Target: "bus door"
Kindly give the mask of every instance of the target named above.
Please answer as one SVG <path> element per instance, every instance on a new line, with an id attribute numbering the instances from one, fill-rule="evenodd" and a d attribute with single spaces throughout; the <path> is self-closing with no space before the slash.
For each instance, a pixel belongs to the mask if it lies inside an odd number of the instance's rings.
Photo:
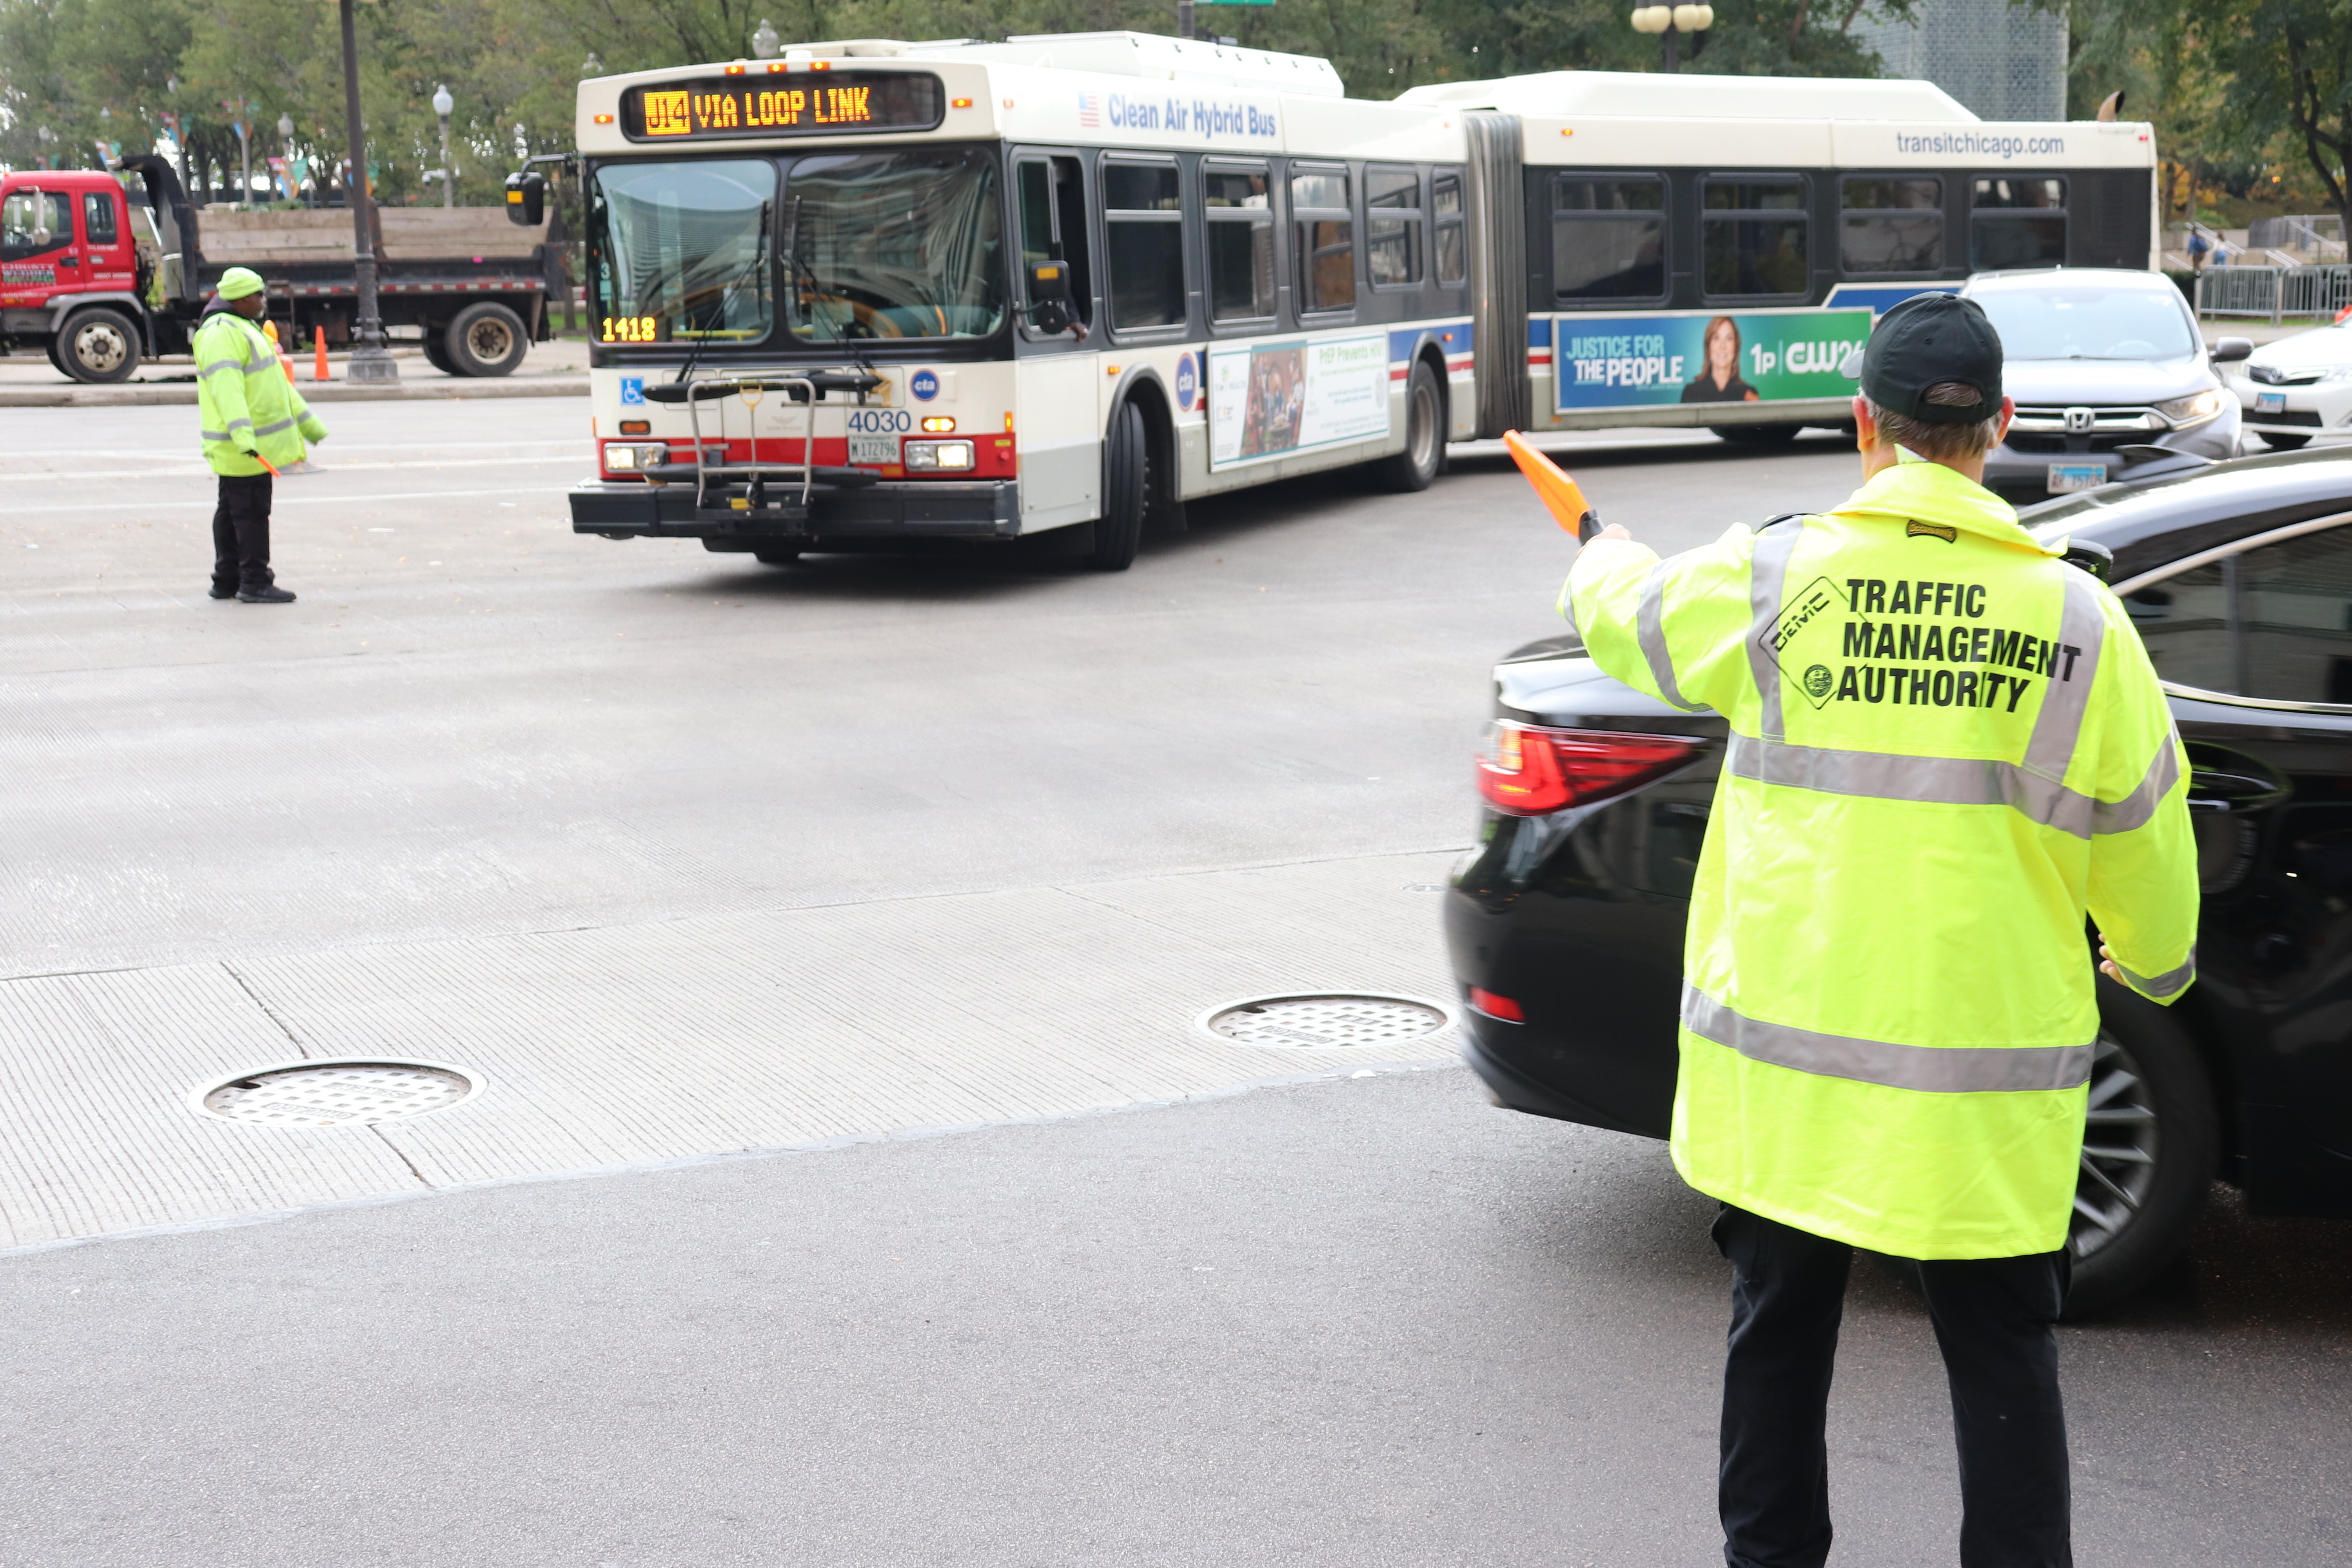
<path id="1" fill-rule="evenodd" d="M 1021 259 L 1022 313 L 1015 330 L 1013 398 L 1024 532 L 1091 521 L 1098 516 L 1101 477 L 1101 426 L 1095 384 L 1098 374 L 1095 271 L 1088 247 L 1090 199 L 1084 159 L 1066 152 L 1016 148 L 1011 160 Z M 1076 321 L 1066 331 L 1050 333 L 1038 329 L 1035 267 L 1060 264 Z"/>

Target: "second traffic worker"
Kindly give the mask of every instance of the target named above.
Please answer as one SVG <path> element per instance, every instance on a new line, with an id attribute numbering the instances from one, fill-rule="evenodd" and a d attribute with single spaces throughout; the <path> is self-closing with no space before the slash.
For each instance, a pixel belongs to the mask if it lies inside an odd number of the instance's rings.
<path id="1" fill-rule="evenodd" d="M 1606 673 L 1677 707 L 1716 709 L 1732 731 L 1691 899 L 1671 1151 L 1684 1179 L 1722 1203 L 1712 1236 L 1733 1267 L 1733 1310 L 1722 1415 L 1719 1502 L 1730 1568 L 1821 1568 L 1832 1545 L 1824 1420 L 1852 1248 L 1916 1259 L 1953 1399 L 1963 1506 L 1963 1568 L 2063 1568 L 2071 1563 L 2068 1462 L 2053 1328 L 2069 1283 L 2068 1236 L 2099 1014 L 2084 915 L 2097 921 L 2108 975 L 2155 1003 L 2176 1000 L 2191 982 L 2199 902 L 2184 754 L 2150 662 L 2120 602 L 2098 581 L 2032 537 L 1979 479 L 2011 417 L 2000 339 L 1975 303 L 1932 292 L 1888 310 L 1868 340 L 1854 411 L 1864 484 L 1831 512 L 1780 519 L 1664 561 L 1613 526 L 1582 548 L 1562 601 Z"/>
<path id="2" fill-rule="evenodd" d="M 296 391 L 278 360 L 277 347 L 255 324 L 268 310 L 267 284 L 248 268 L 231 268 L 224 274 L 192 342 L 197 370 L 201 434 L 205 458 L 217 476 L 218 500 L 213 521 L 215 558 L 209 596 L 248 603 L 293 603 L 297 595 L 274 584 L 269 536 L 273 475 L 306 457 L 305 442 L 323 440 L 329 432 Z"/>

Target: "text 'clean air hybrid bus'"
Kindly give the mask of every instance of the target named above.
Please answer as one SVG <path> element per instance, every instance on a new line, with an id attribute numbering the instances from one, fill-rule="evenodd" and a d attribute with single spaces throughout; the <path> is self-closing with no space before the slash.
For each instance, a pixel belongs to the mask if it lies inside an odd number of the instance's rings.
<path id="1" fill-rule="evenodd" d="M 574 530 L 615 538 L 675 535 L 781 564 L 806 551 L 883 548 L 918 538 L 1014 539 L 1051 531 L 1100 568 L 1127 566 L 1146 528 L 1180 529 L 1187 500 L 1359 463 L 1400 490 L 1429 485 L 1451 439 L 1614 425 L 1694 425 L 1766 440 L 1846 417 L 1846 359 L 1887 304 L 1986 268 L 2153 264 L 2153 142 L 2141 124 L 1983 124 L 1925 83 L 1559 73 L 1415 89 L 1393 103 L 1348 100 L 1328 61 L 1120 32 L 925 45 L 871 40 L 789 47 L 782 58 L 592 79 L 579 87 L 579 157 L 587 201 L 595 479 L 572 491 Z M 509 181 L 510 214 L 536 217 L 539 179 Z"/>

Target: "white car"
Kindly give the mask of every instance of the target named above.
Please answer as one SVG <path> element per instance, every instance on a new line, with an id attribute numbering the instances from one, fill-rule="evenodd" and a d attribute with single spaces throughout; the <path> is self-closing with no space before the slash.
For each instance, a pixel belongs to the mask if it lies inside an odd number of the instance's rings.
<path id="1" fill-rule="evenodd" d="M 2305 447 L 2315 434 L 2352 436 L 2352 314 L 2333 323 L 2263 345 L 2234 372 L 2228 382 L 2242 404 L 2243 429 L 2259 434 L 2273 449 L 2293 450 Z"/>

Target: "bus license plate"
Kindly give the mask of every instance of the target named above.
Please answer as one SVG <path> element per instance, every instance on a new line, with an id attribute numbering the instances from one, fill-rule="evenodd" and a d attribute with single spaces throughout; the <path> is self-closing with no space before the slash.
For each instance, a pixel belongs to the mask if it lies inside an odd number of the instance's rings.
<path id="1" fill-rule="evenodd" d="M 897 466 L 900 460 L 898 439 L 895 435 L 863 435 L 852 433 L 849 437 L 849 463 L 854 466 Z"/>
<path id="2" fill-rule="evenodd" d="M 2095 489 L 2106 482 L 2107 471 L 2105 465 L 2063 464 L 2050 464 L 2047 472 L 2047 489 L 2050 493 L 2066 493 Z"/>
<path id="3" fill-rule="evenodd" d="M 2285 395 L 2282 393 L 2258 393 L 2256 396 L 2256 411 L 2262 413 L 2284 412 L 2285 408 Z"/>

